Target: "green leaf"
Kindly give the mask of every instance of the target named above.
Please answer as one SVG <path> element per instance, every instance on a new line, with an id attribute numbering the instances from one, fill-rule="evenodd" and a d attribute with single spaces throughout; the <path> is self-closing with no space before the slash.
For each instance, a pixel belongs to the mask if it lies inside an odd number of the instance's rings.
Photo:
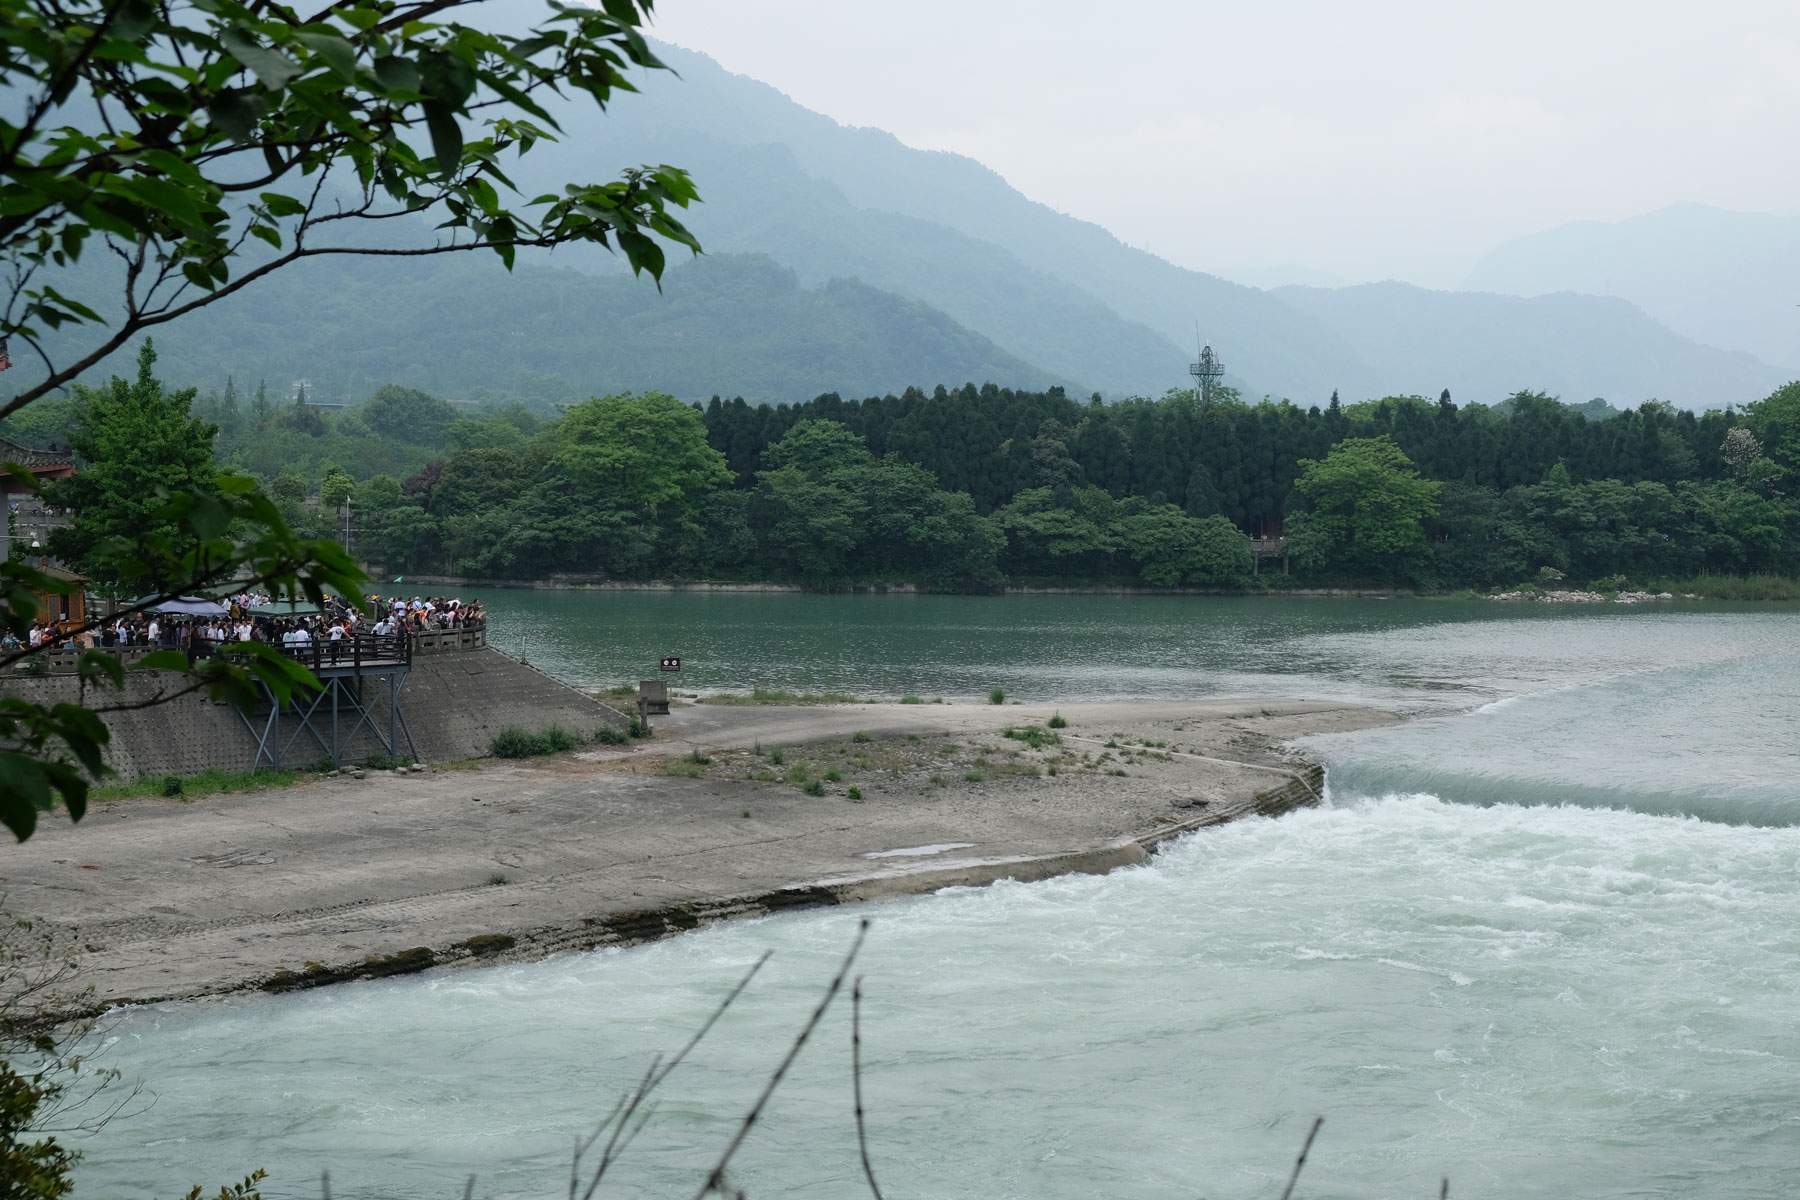
<path id="1" fill-rule="evenodd" d="M 303 214 L 306 210 L 305 205 L 295 198 L 281 193 L 271 192 L 262 192 L 259 197 L 269 214 L 275 217 L 283 217 Z"/>
<path id="2" fill-rule="evenodd" d="M 219 34 L 219 40 L 224 49 L 253 72 L 264 86 L 272 90 L 281 90 L 293 79 L 303 73 L 303 68 L 285 55 L 275 50 L 259 45 L 250 33 L 235 27 L 228 27 Z"/>
<path id="3" fill-rule="evenodd" d="M 208 105 L 207 112 L 214 126 L 231 141 L 241 143 L 249 141 L 268 110 L 267 104 L 262 96 L 247 89 L 231 89 L 219 92 Z"/>
<path id="4" fill-rule="evenodd" d="M 27 840 L 35 829 L 39 812 L 49 810 L 52 805 L 49 783 L 42 763 L 22 753 L 8 751 L 0 753 L 0 820 L 20 842 Z"/>
<path id="5" fill-rule="evenodd" d="M 348 83 L 356 79 L 355 60 L 355 51 L 350 42 L 335 32 L 323 31 L 298 32 L 294 39 L 322 58 L 333 72 Z"/>
<path id="6" fill-rule="evenodd" d="M 460 167 L 463 141 L 459 124 L 451 109 L 439 103 L 431 102 L 423 106 L 436 157 L 440 174 L 448 178 Z"/>

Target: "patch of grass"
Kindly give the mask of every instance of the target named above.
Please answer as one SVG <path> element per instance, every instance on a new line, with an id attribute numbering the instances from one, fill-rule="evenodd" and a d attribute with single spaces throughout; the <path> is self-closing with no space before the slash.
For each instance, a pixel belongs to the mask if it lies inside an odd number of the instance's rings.
<path id="1" fill-rule="evenodd" d="M 916 743 L 921 740 L 918 735 L 908 734 L 906 740 L 911 743 Z"/>
<path id="2" fill-rule="evenodd" d="M 580 737 L 556 725 L 538 733 L 530 733 L 516 726 L 510 726 L 501 730 L 492 741 L 490 750 L 495 757 L 517 759 L 560 753 L 574 748 L 581 743 Z"/>
<path id="3" fill-rule="evenodd" d="M 597 695 L 603 697 L 618 697 L 635 698 L 637 694 L 637 684 L 630 682 L 624 682 L 599 691 Z"/>
<path id="4" fill-rule="evenodd" d="M 820 693 L 797 693 L 776 689 L 765 689 L 758 687 L 748 695 L 734 694 L 720 694 L 704 697 L 699 702 L 705 704 L 736 706 L 858 704 L 859 698 L 847 694 L 830 692 Z"/>
<path id="5" fill-rule="evenodd" d="M 695 765 L 706 766 L 711 764 L 713 760 L 697 747 L 685 757 L 684 761 Z"/>
<path id="6" fill-rule="evenodd" d="M 966 772 L 964 776 L 965 781 L 973 783 L 978 783 L 984 781 L 986 777 L 982 770 L 977 769 Z"/>
<path id="7" fill-rule="evenodd" d="M 843 774 L 838 768 L 834 767 L 826 770 L 823 776 L 825 781 L 834 783 L 843 781 Z"/>
<path id="8" fill-rule="evenodd" d="M 753 781 L 760 782 L 776 782 L 781 778 L 777 773 L 767 770 L 755 770 L 747 778 Z"/>
<path id="9" fill-rule="evenodd" d="M 361 764 L 366 770 L 395 770 L 411 765 L 412 759 L 396 755 L 376 754 L 365 758 Z"/>
<path id="10" fill-rule="evenodd" d="M 782 747 L 778 746 L 774 746 L 769 749 L 768 758 L 773 765 L 780 766 L 785 762 L 785 753 Z"/>
<path id="11" fill-rule="evenodd" d="M 795 786 L 802 786 L 810 780 L 811 773 L 807 763 L 799 762 L 789 767 L 784 776 L 785 783 Z"/>
<path id="12" fill-rule="evenodd" d="M 627 737 L 634 739 L 644 739 L 652 736 L 652 729 L 638 717 L 634 716 L 629 719 L 627 730 Z"/>
<path id="13" fill-rule="evenodd" d="M 1059 774 L 1059 767 L 1053 764 L 1047 767 L 1047 774 L 1051 776 L 1055 776 Z"/>
<path id="14" fill-rule="evenodd" d="M 1108 776 L 1127 777 L 1128 773 L 1124 769 L 1115 768 L 1107 771 Z"/>
<path id="15" fill-rule="evenodd" d="M 901 697 L 898 703 L 905 704 L 923 704 L 924 701 L 919 695 L 908 694 Z"/>
<path id="16" fill-rule="evenodd" d="M 863 793 L 859 787 L 852 785 L 847 789 L 846 798 L 852 801 L 861 801 L 864 797 Z"/>
<path id="17" fill-rule="evenodd" d="M 821 796 L 825 795 L 825 787 L 823 781 L 815 779 L 805 784 L 802 788 L 803 793 L 810 796 Z"/>
<path id="18" fill-rule="evenodd" d="M 855 743 L 867 743 L 871 741 L 871 737 L 869 733 L 865 731 L 858 730 L 853 733 L 851 741 Z"/>
<path id="19" fill-rule="evenodd" d="M 948 781 L 944 775 L 940 774 L 932 774 L 929 779 L 930 784 L 935 787 L 942 787 L 946 785 Z"/>
<path id="20" fill-rule="evenodd" d="M 1000 688 L 993 688 L 989 694 L 989 702 L 993 705 L 1001 705 L 1005 703 L 1006 699 L 1006 694 L 1004 690 Z"/>
<path id="21" fill-rule="evenodd" d="M 705 776 L 706 770 L 704 766 L 690 761 L 684 759 L 665 763 L 661 768 L 660 773 L 665 776 L 689 778 L 701 778 Z"/>
<path id="22" fill-rule="evenodd" d="M 743 809 L 741 815 L 742 819 L 747 819 L 751 818 L 751 813 L 749 809 Z"/>
<path id="23" fill-rule="evenodd" d="M 266 768 L 255 772 L 227 772 L 210 770 L 186 777 L 167 775 L 146 777 L 133 782 L 92 788 L 88 795 L 89 803 L 140 797 L 165 796 L 187 799 L 216 794 L 247 793 L 291 785 L 311 779 L 312 773 L 290 770 L 271 770 Z"/>
<path id="24" fill-rule="evenodd" d="M 1067 720 L 1058 713 L 1054 713 L 1047 723 L 1047 728 L 1060 730 L 1068 726 Z"/>
<path id="25" fill-rule="evenodd" d="M 601 726 L 596 731 L 593 740 L 598 744 L 616 746 L 629 744 L 631 739 L 626 732 L 611 726 Z"/>
<path id="26" fill-rule="evenodd" d="M 1020 728 L 1008 728 L 1001 733 L 1003 737 L 1023 742 L 1034 750 L 1041 750 L 1047 746 L 1059 745 L 1062 739 L 1060 735 L 1042 726 L 1033 725 Z"/>
<path id="27" fill-rule="evenodd" d="M 507 885 L 510 881 L 504 873 L 498 872 L 494 872 L 487 880 L 488 885 L 493 886 Z"/>

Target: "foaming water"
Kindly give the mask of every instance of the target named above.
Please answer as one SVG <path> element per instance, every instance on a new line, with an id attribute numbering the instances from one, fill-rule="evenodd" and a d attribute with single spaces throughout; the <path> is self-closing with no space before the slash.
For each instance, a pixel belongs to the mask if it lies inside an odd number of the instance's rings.
<path id="1" fill-rule="evenodd" d="M 661 1106 L 605 1195 L 691 1195 L 866 917 L 865 1095 L 875 1167 L 891 1196 L 960 1197 L 1276 1196 L 1314 1115 L 1327 1118 L 1301 1190 L 1310 1197 L 1431 1196 L 1445 1174 L 1459 1197 L 1692 1195 L 1743 1199 L 1788 1196 L 1800 1131 L 1794 1082 L 1800 1061 L 1800 800 L 1793 730 L 1800 727 L 1800 620 L 1786 613 L 1493 619 L 1479 619 L 1293 631 L 1286 642 L 1308 695 L 1375 683 L 1425 715 L 1407 725 L 1313 743 L 1330 764 L 1328 807 L 1218 828 L 1175 844 L 1147 867 L 713 927 L 653 946 L 270 998 L 131 1011 L 120 1018 L 111 1060 L 159 1093 L 153 1109 L 86 1140 L 81 1194 L 147 1198 L 269 1167 L 269 1197 L 316 1197 L 321 1169 L 339 1196 L 446 1197 L 475 1172 L 481 1196 L 566 1195 L 569 1147 L 660 1052 L 676 1048 L 763 950 L 776 956 L 691 1062 L 670 1078 Z M 752 1195 L 861 1196 L 851 1113 L 847 1010 L 831 1014 L 742 1154 L 737 1180 Z M 1275 660 L 1280 637 L 1267 628 L 1253 667 Z"/>
<path id="2" fill-rule="evenodd" d="M 1180 844 L 1151 867 L 720 927 L 641 949 L 200 1009 L 133 1012 L 121 1024 L 122 1047 L 161 1093 L 151 1113 L 111 1130 L 82 1182 L 96 1194 L 131 1195 L 266 1164 L 283 1184 L 270 1195 L 306 1195 L 327 1167 L 338 1195 L 447 1196 L 478 1171 L 484 1195 L 549 1196 L 562 1185 L 570 1142 L 659 1051 L 671 1049 L 765 947 L 777 957 L 691 1065 L 678 1072 L 614 1195 L 671 1195 L 693 1186 L 867 914 L 866 1090 L 877 1169 L 895 1194 L 948 1197 L 1258 1195 L 1284 1170 L 1313 1114 L 1328 1120 L 1310 1170 L 1310 1196 L 1428 1195 L 1444 1173 L 1462 1196 L 1678 1194 L 1736 1197 L 1783 1195 L 1793 1171 L 1800 833 L 1586 809 L 1473 808 L 1407 795 L 1234 826 Z M 853 1195 L 857 1185 L 849 1111 L 846 1013 L 829 1018 L 745 1155 L 739 1180 L 752 1195 Z"/>

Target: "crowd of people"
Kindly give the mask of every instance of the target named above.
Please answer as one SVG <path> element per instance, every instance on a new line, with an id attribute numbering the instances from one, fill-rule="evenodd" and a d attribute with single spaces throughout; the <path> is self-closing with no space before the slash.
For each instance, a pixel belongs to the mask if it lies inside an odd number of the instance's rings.
<path id="1" fill-rule="evenodd" d="M 360 636 L 389 637 L 485 627 L 485 612 L 480 602 L 441 597 L 370 597 L 370 612 L 366 613 L 338 597 L 327 597 L 321 613 L 293 614 L 289 605 L 279 604 L 266 594 L 246 592 L 220 602 L 226 610 L 222 615 L 200 616 L 146 612 L 116 618 L 75 634 L 66 633 L 56 622 L 38 622 L 29 630 L 29 649 L 137 647 L 175 649 L 201 658 L 230 643 L 260 642 L 298 653 L 317 643 L 325 645 L 334 659 L 348 640 Z M 10 630 L 0 640 L 0 650 L 15 651 L 26 647 Z"/>

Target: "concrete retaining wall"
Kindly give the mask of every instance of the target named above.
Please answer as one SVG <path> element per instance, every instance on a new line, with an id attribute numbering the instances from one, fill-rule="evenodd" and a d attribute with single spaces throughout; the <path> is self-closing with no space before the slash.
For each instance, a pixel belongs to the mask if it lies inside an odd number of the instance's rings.
<path id="1" fill-rule="evenodd" d="M 485 756 L 496 733 L 510 724 L 535 732 L 557 725 L 589 737 L 601 724 L 624 728 L 628 718 L 601 702 L 495 650 L 485 649 L 416 656 L 401 692 L 401 711 L 421 761 L 438 762 Z M 106 759 L 124 780 L 171 774 L 189 776 L 205 770 L 243 771 L 252 767 L 257 741 L 236 710 L 194 695 L 149 708 L 105 716 L 113 737 Z M 0 696 L 13 696 L 39 703 L 80 702 L 92 705 L 140 701 L 180 686 L 180 676 L 157 672 L 128 675 L 126 692 L 89 688 L 84 700 L 71 676 L 11 677 L 0 681 Z M 316 756 L 317 744 L 303 734 L 288 757 L 289 765 L 306 765 Z M 386 719 L 385 683 L 370 678 L 366 700 Z M 354 756 L 376 754 L 380 744 L 365 733 L 351 745 Z M 298 721 L 284 716 L 284 727 L 293 732 Z"/>

